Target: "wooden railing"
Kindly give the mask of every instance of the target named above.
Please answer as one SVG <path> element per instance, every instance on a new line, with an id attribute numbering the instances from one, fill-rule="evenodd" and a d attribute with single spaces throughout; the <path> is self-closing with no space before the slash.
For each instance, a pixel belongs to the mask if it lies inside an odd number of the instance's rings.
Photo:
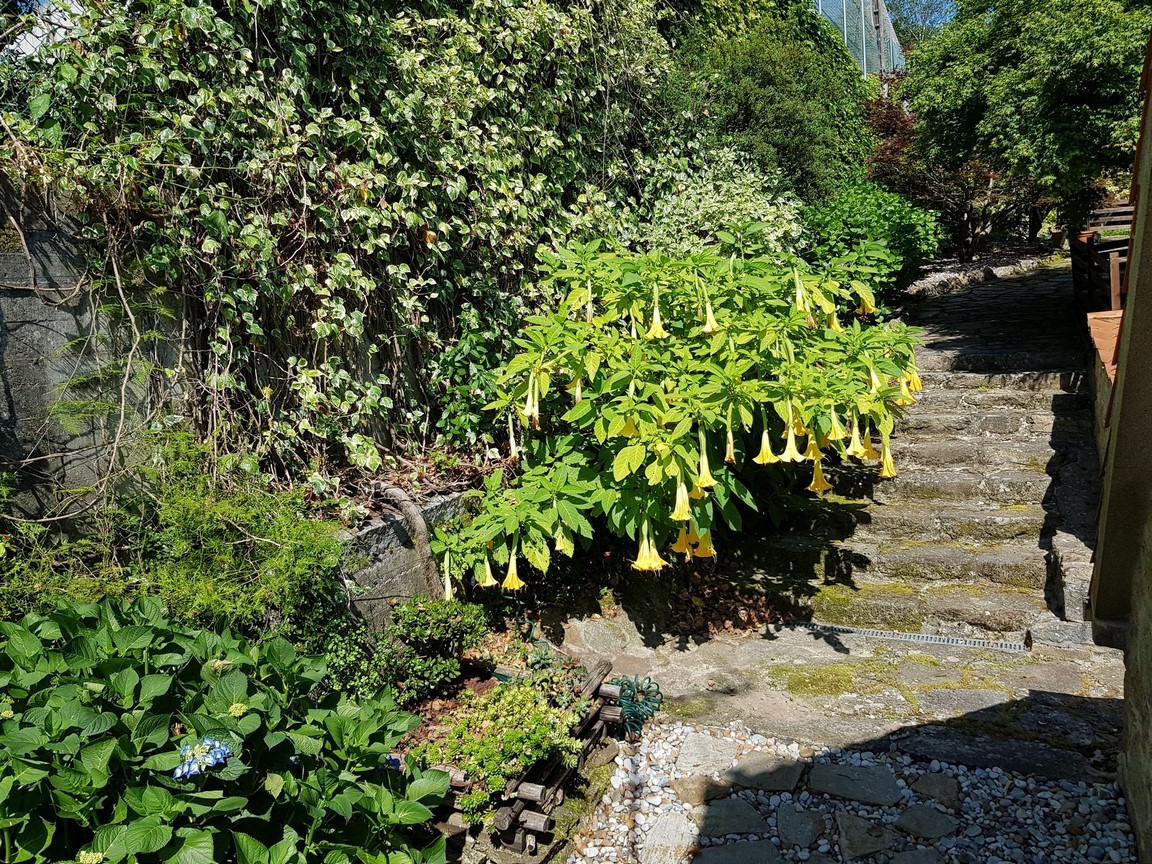
<path id="1" fill-rule="evenodd" d="M 1133 207 L 1128 202 L 1093 211 L 1084 233 L 1077 237 L 1069 237 L 1074 284 L 1077 300 L 1084 308 L 1090 311 L 1102 308 L 1116 310 L 1123 308 L 1127 288 L 1126 281 L 1130 234 L 1133 218 Z M 1122 230 L 1129 232 L 1122 236 L 1108 236 L 1102 232 Z"/>

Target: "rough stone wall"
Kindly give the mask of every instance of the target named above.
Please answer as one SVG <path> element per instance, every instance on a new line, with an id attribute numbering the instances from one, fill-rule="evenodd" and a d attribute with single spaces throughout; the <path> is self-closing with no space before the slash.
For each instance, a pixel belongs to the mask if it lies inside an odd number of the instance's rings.
<path id="1" fill-rule="evenodd" d="M 1126 660 L 1124 737 L 1120 762 L 1120 780 L 1128 801 L 1129 814 L 1138 842 L 1140 861 L 1152 861 L 1152 519 L 1145 528 L 1140 555 L 1140 566 L 1134 581 Z"/>
<path id="2" fill-rule="evenodd" d="M 390 600 L 415 596 L 442 597 L 443 587 L 436 573 L 434 563 L 428 561 L 402 518 L 387 515 L 369 523 L 346 537 L 345 566 L 345 580 L 351 585 L 350 597 L 353 609 L 377 629 L 388 625 Z M 464 512 L 468 500 L 458 494 L 432 500 L 421 508 L 428 531 Z"/>

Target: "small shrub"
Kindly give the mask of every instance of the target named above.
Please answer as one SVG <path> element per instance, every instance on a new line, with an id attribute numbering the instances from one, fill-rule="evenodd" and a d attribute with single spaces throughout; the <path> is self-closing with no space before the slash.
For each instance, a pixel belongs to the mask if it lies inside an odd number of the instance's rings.
<path id="1" fill-rule="evenodd" d="M 426 656 L 439 655 L 458 657 L 465 651 L 479 644 L 490 628 L 483 607 L 454 600 L 428 600 L 423 597 L 417 597 L 393 606 L 391 633 L 415 651 Z"/>
<path id="2" fill-rule="evenodd" d="M 918 206 L 900 194 L 887 191 L 875 183 L 862 181 L 845 188 L 825 204 L 806 208 L 802 217 L 811 243 L 808 257 L 815 261 L 827 260 L 847 255 L 869 244 L 881 244 L 891 255 L 887 272 L 878 274 L 878 278 L 902 287 L 912 280 L 922 263 L 935 253 L 941 241 L 943 232 L 935 213 Z"/>
<path id="3" fill-rule="evenodd" d="M 553 707 L 544 700 L 536 686 L 528 682 L 509 682 L 498 686 L 481 695 L 467 694 L 453 726 L 442 739 L 421 746 L 414 755 L 423 764 L 449 764 L 465 772 L 473 782 L 473 790 L 459 802 L 462 810 L 473 822 L 484 821 L 492 815 L 491 804 L 502 796 L 507 782 L 519 778 L 523 772 L 539 760 L 555 756 L 571 767 L 575 765 L 582 744 L 570 734 L 579 717 L 578 711 Z"/>
<path id="4" fill-rule="evenodd" d="M 0 622 L 0 823 L 5 827 L 5 860 L 38 862 L 86 860 L 206 864 L 210 862 L 286 862 L 444 862 L 444 842 L 422 827 L 448 788 L 443 772 L 401 771 L 388 755 L 419 719 L 396 710 L 389 697 L 353 701 L 336 693 L 316 702 L 312 692 L 323 675 L 323 663 L 278 638 L 257 646 L 224 632 L 186 628 L 169 622 L 157 600 L 142 596 L 134 602 L 112 601 L 88 605 L 63 605 L 48 615 L 29 614 L 18 623 Z"/>

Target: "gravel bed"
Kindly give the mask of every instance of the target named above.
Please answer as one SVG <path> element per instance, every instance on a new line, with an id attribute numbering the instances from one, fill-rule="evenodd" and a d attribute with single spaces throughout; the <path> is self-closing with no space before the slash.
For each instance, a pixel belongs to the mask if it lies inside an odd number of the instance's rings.
<path id="1" fill-rule="evenodd" d="M 866 828 L 878 846 L 849 860 L 872 863 L 935 862 L 954 864 L 1049 864 L 1053 862 L 1123 864 L 1136 861 L 1134 838 L 1126 817 L 1125 800 L 1115 784 L 1059 781 L 990 769 L 973 769 L 940 761 L 922 762 L 895 751 L 880 753 L 814 748 L 753 734 L 739 724 L 714 729 L 675 723 L 651 725 L 639 743 L 622 747 L 609 790 L 576 839 L 567 864 L 674 864 L 693 860 L 769 862 L 778 860 L 822 864 L 845 862 L 843 844 L 855 842 L 844 832 Z M 676 789 L 687 788 L 677 761 L 686 738 L 696 750 L 710 736 L 724 759 L 734 753 L 730 767 L 745 759 L 764 761 L 776 757 L 782 765 L 821 765 L 852 766 L 883 775 L 896 802 L 885 806 L 810 791 L 807 773 L 789 792 L 726 785 L 718 765 L 702 768 L 696 776 L 719 784 L 707 803 L 696 807 L 682 800 Z M 784 845 L 779 835 L 777 813 L 781 807 L 818 814 L 809 847 Z M 708 811 L 747 813 L 747 828 L 717 837 L 707 837 Z M 710 846 L 729 846 L 739 841 L 768 841 L 775 850 L 744 844 L 742 857 L 711 856 Z M 665 836 L 669 821 L 684 826 L 679 847 Z M 943 829 L 908 828 L 911 814 Z M 680 817 L 664 817 L 677 813 L 697 819 L 690 827 Z M 941 786 L 953 790 L 950 796 L 938 794 Z M 661 838 L 648 844 L 654 832 Z"/>

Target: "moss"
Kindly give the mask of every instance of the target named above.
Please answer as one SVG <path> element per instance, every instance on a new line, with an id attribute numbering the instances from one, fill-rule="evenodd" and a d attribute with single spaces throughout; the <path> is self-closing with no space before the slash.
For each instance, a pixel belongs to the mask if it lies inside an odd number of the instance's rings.
<path id="1" fill-rule="evenodd" d="M 811 603 L 814 615 L 823 623 L 845 626 L 865 626 L 915 632 L 922 628 L 924 620 L 916 600 L 917 591 L 909 585 L 886 583 L 882 584 L 864 584 L 855 589 L 837 584 L 823 586 Z"/>
<path id="2" fill-rule="evenodd" d="M 1046 475 L 1048 472 L 1047 462 L 1036 457 L 1030 457 L 1025 463 L 1024 468 L 1028 471 Z"/>
<path id="3" fill-rule="evenodd" d="M 856 689 L 855 664 L 845 662 L 809 667 L 775 669 L 773 677 L 792 695 L 801 697 L 838 696 L 851 692 Z"/>
<path id="4" fill-rule="evenodd" d="M 711 715 L 714 710 L 713 700 L 704 696 L 676 698 L 664 701 L 661 707 L 661 713 L 672 719 L 690 720 Z"/>

